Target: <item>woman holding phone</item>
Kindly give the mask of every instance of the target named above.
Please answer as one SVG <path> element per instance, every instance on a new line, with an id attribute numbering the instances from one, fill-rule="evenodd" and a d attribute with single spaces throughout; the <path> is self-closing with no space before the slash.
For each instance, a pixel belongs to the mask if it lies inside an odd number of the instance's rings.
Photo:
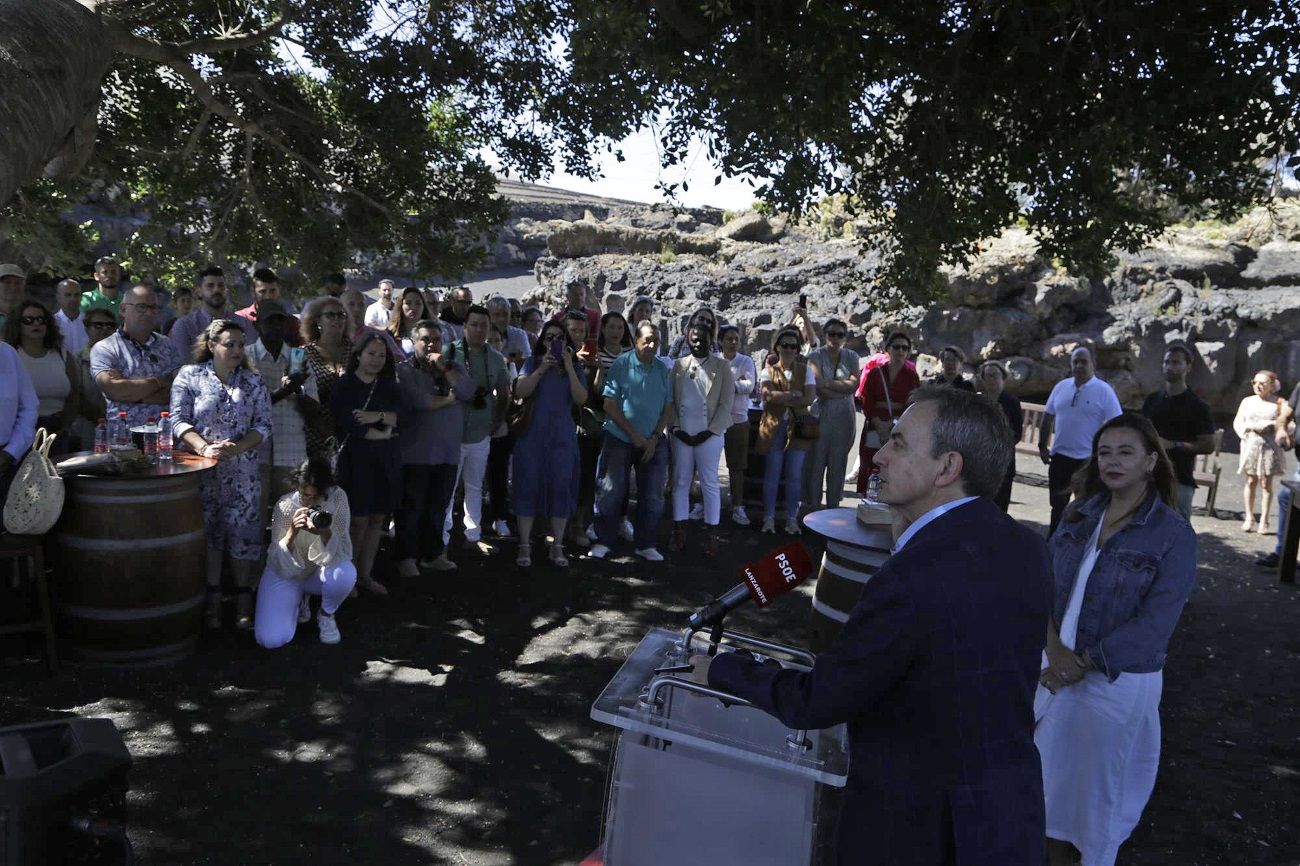
<path id="1" fill-rule="evenodd" d="M 562 321 L 552 321 L 545 324 L 522 373 L 514 382 L 515 395 L 525 402 L 528 420 L 518 428 L 514 449 L 514 506 L 519 535 L 518 566 L 531 566 L 531 539 L 534 520 L 538 517 L 549 517 L 553 540 L 548 559 L 556 566 L 565 567 L 569 564 L 562 547 L 567 523 L 577 509 L 580 457 L 572 410 L 586 401 L 588 392 L 586 380 L 575 361 L 576 350 Z"/>

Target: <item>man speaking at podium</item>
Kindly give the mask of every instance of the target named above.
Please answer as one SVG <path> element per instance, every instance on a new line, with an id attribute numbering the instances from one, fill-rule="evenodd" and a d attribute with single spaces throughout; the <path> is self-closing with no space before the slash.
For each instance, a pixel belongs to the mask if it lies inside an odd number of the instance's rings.
<path id="1" fill-rule="evenodd" d="M 818 729 L 848 723 L 850 767 L 837 838 L 837 863 L 858 866 L 1040 866 L 1046 858 L 1041 764 L 1033 740 L 1033 700 L 1050 610 L 1051 576 L 1047 547 L 1037 535 L 1004 515 L 992 502 L 1012 456 L 1010 432 L 998 406 L 956 389 L 921 389 L 875 458 L 883 482 L 881 499 L 893 507 L 902 527 L 891 558 L 869 581 L 838 638 L 808 672 L 782 669 L 773 662 L 759 664 L 742 652 L 695 658 L 693 678 L 743 697 L 796 729 Z"/>

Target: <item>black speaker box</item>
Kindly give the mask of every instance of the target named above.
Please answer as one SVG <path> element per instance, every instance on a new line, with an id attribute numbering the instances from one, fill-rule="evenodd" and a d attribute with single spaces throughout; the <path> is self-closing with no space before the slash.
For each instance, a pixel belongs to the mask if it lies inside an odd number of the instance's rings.
<path id="1" fill-rule="evenodd" d="M 111 720 L 72 718 L 0 729 L 0 866 L 115 866 L 132 862 L 131 847 L 125 836 L 127 773 L 132 759 Z"/>

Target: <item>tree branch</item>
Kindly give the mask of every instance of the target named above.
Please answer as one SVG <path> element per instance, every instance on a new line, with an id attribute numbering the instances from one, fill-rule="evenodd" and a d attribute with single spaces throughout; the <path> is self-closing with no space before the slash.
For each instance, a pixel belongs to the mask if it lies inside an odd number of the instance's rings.
<path id="1" fill-rule="evenodd" d="M 187 57 L 167 59 L 164 64 L 176 72 L 185 80 L 208 111 L 227 120 L 243 132 L 252 134 L 309 171 L 323 183 L 359 200 L 383 214 L 390 220 L 394 218 L 389 209 L 368 195 L 332 177 L 316 164 L 287 145 L 283 140 L 269 132 L 259 124 L 249 120 L 217 98 L 209 84 L 199 71 L 192 66 Z"/>
<path id="2" fill-rule="evenodd" d="M 115 38 L 117 50 L 132 56 L 164 63 L 181 56 L 187 57 L 198 54 L 215 54 L 233 51 L 258 45 L 278 36 L 286 24 L 291 23 L 288 0 L 281 0 L 277 16 L 261 28 L 242 33 L 233 33 L 179 42 L 158 41 L 139 36 L 119 22 L 110 21 L 110 28 Z"/>

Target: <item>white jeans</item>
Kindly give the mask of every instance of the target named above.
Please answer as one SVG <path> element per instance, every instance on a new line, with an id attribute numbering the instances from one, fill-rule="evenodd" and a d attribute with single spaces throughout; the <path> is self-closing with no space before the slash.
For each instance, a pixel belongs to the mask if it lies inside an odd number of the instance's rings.
<path id="1" fill-rule="evenodd" d="M 689 446 L 674 437 L 670 437 L 673 465 L 673 519 L 677 521 L 686 520 L 689 514 L 689 497 L 693 475 L 699 474 L 704 510 L 704 523 L 714 526 L 720 523 L 721 500 L 719 480 L 719 465 L 725 441 L 723 436 L 712 435 L 699 445 Z"/>
<path id="2" fill-rule="evenodd" d="M 254 633 L 257 643 L 264 648 L 275 648 L 285 645 L 293 639 L 298 623 L 299 604 L 304 594 L 320 595 L 322 599 L 320 609 L 331 616 L 348 597 L 356 583 L 356 570 L 352 562 L 344 560 L 317 570 L 306 579 L 286 579 L 268 567 L 264 572 L 257 591 Z"/>
<path id="3" fill-rule="evenodd" d="M 444 521 L 443 543 L 449 544 L 453 517 L 456 488 L 463 484 L 464 494 L 464 516 L 463 521 L 466 543 L 477 543 L 481 537 L 482 488 L 491 444 L 490 436 L 479 442 L 461 445 L 457 479 Z"/>

